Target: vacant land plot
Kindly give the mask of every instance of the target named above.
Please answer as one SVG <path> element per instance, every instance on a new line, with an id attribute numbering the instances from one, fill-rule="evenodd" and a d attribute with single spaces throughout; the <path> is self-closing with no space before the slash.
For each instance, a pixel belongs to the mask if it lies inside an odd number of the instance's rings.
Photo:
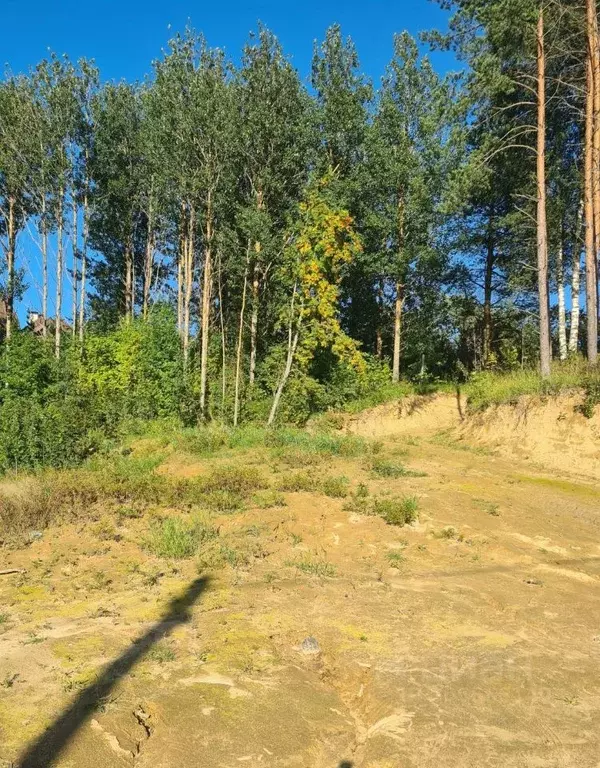
<path id="1" fill-rule="evenodd" d="M 423 423 L 409 434 L 389 436 L 380 428 L 378 443 L 359 437 L 288 432 L 239 441 L 147 440 L 132 444 L 130 454 L 117 459 L 118 469 L 93 468 L 60 483 L 39 478 L 2 485 L 2 501 L 16 531 L 3 551 L 0 569 L 18 571 L 0 576 L 0 766 L 231 768 L 237 766 L 335 768 L 578 766 L 597 768 L 600 751 L 600 491 L 580 478 L 560 477 L 456 443 Z M 44 530 L 30 530 L 22 516 L 42 499 Z M 101 492 L 90 491 L 98 474 L 103 477 Z"/>

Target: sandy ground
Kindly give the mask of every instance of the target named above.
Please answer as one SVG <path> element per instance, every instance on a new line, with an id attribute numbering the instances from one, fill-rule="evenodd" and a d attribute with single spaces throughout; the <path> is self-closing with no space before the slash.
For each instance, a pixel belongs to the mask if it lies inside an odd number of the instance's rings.
<path id="1" fill-rule="evenodd" d="M 476 768 L 493 767 L 596 768 L 600 767 L 600 490 L 584 477 L 542 471 L 520 457 L 502 458 L 459 441 L 445 429 L 445 404 L 433 420 L 419 415 L 401 429 L 364 421 L 353 430 L 378 436 L 386 454 L 427 475 L 392 479 L 374 478 L 362 458 L 330 460 L 326 470 L 367 484 L 372 492 L 417 495 L 420 505 L 420 523 L 400 529 L 344 509 L 344 500 L 306 493 L 286 493 L 287 507 L 248 511 L 221 518 L 222 531 L 249 547 L 249 564 L 199 573 L 194 561 L 165 562 L 148 556 L 138 547 L 144 520 L 125 521 L 116 540 L 100 540 L 87 522 L 53 527 L 24 550 L 4 551 L 1 568 L 24 568 L 25 573 L 0 577 L 0 766 L 81 768 L 109 766 L 144 768 L 296 768 Z M 172 459 L 165 471 L 202 472 L 202 464 L 181 466 Z"/>

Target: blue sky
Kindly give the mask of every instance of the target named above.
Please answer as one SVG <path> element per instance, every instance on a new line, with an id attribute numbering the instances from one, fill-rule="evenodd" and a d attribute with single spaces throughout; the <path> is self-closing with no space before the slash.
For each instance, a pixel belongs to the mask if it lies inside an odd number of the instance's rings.
<path id="1" fill-rule="evenodd" d="M 0 50 L 0 63 L 9 65 L 14 72 L 25 71 L 46 55 L 49 48 L 58 53 L 68 53 L 71 58 L 87 57 L 95 59 L 105 79 L 141 79 L 150 70 L 150 62 L 159 56 L 162 48 L 173 33 L 184 28 L 188 21 L 199 31 L 203 31 L 211 45 L 225 48 L 232 57 L 237 56 L 249 34 L 259 19 L 275 32 L 302 75 L 309 73 L 313 39 L 322 39 L 325 28 L 338 21 L 346 34 L 352 36 L 357 45 L 363 70 L 377 81 L 391 55 L 392 34 L 406 29 L 415 34 L 430 27 L 444 28 L 447 16 L 433 0 L 371 0 L 365 3 L 354 0 L 306 0 L 302 2 L 287 2 L 280 0 L 211 2 L 178 0 L 99 0 L 92 2 L 68 0 L 2 0 L 3 41 Z M 452 64 L 450 56 L 436 55 L 436 63 L 441 70 Z"/>
<path id="2" fill-rule="evenodd" d="M 224 48 L 233 59 L 238 57 L 250 31 L 261 21 L 276 34 L 303 78 L 309 75 L 314 39 L 321 40 L 328 26 L 337 22 L 342 25 L 343 32 L 355 41 L 361 61 L 361 69 L 377 83 L 391 57 L 393 33 L 407 30 L 415 35 L 424 29 L 445 28 L 448 17 L 433 0 L 377 0 L 368 2 L 317 0 L 294 3 L 273 0 L 212 2 L 180 0 L 54 0 L 0 0 L 2 7 L 2 45 L 0 49 L 0 70 L 6 65 L 15 73 L 25 72 L 46 56 L 49 49 L 59 54 L 67 53 L 72 60 L 84 57 L 95 60 L 104 80 L 139 80 L 151 71 L 151 62 L 160 56 L 170 37 L 189 23 L 197 30 L 204 33 L 210 45 Z M 26 293 L 17 309 L 21 322 L 25 321 L 27 308 L 41 308 L 41 266 L 39 249 L 34 243 L 31 230 L 20 234 L 16 265 L 25 268 Z M 441 72 L 456 65 L 450 54 L 435 54 L 432 59 Z M 63 313 L 70 317 L 70 278 L 66 274 L 63 289 L 64 296 Z M 51 271 L 49 311 L 54 314 L 54 283 Z M 66 254 L 68 268 L 70 264 L 70 249 Z"/>

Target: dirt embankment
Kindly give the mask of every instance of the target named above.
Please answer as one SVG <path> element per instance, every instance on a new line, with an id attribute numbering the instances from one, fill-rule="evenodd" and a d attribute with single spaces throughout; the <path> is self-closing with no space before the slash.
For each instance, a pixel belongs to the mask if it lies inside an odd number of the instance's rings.
<path id="1" fill-rule="evenodd" d="M 470 412 L 463 397 L 448 394 L 409 398 L 403 401 L 385 405 L 359 415 L 348 423 L 347 429 L 353 433 L 371 437 L 430 432 L 446 432 L 447 439 L 490 450 L 510 457 L 532 461 L 548 469 L 588 476 L 600 479 L 600 407 L 592 418 L 587 418 L 579 411 L 583 400 L 583 392 L 572 392 L 563 395 L 544 398 L 527 396 L 522 398 L 516 403 L 493 406 L 479 412 Z"/>

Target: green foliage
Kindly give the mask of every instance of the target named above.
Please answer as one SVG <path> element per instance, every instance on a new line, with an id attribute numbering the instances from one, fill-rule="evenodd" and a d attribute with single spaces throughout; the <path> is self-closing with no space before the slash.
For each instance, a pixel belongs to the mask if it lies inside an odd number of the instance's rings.
<path id="1" fill-rule="evenodd" d="M 318 480 L 314 472 L 306 471 L 288 474 L 283 477 L 278 484 L 278 490 L 284 492 L 314 492 L 318 490 L 319 484 Z"/>
<path id="2" fill-rule="evenodd" d="M 412 477 L 422 477 L 426 474 L 416 471 L 410 470 L 403 466 L 380 458 L 376 458 L 371 463 L 371 469 L 372 473 L 380 477 L 389 478 Z"/>
<path id="3" fill-rule="evenodd" d="M 555 362 L 550 378 L 541 379 L 537 370 L 531 369 L 517 370 L 512 372 L 496 373 L 485 372 L 473 376 L 465 387 L 469 407 L 475 410 L 481 410 L 491 406 L 517 402 L 520 396 L 536 396 L 543 397 L 571 390 L 583 389 L 587 393 L 591 393 L 591 404 L 599 387 L 599 375 L 590 372 L 584 361 L 576 359 L 562 364 Z"/>
<path id="4" fill-rule="evenodd" d="M 298 559 L 286 561 L 285 565 L 293 568 L 305 574 L 322 578 L 333 578 L 336 574 L 336 570 L 334 566 L 323 558 L 319 556 L 314 556 L 309 553 Z"/>
<path id="5" fill-rule="evenodd" d="M 216 529 L 200 521 L 187 522 L 179 518 L 168 517 L 154 522 L 148 535 L 142 545 L 150 552 L 159 557 L 169 559 L 183 559 L 192 557 L 196 554 L 200 546 L 216 537 L 218 533 Z"/>
<path id="6" fill-rule="evenodd" d="M 252 504 L 260 509 L 267 509 L 286 506 L 285 497 L 277 491 L 271 489 L 256 492 L 252 497 Z"/>
<path id="7" fill-rule="evenodd" d="M 418 501 L 416 497 L 412 496 L 406 496 L 401 498 L 379 498 L 374 500 L 373 507 L 373 514 L 382 517 L 387 524 L 400 527 L 415 522 L 418 518 Z"/>
<path id="8" fill-rule="evenodd" d="M 341 476 L 331 476 L 323 479 L 320 483 L 320 490 L 325 495 L 332 498 L 345 498 L 348 494 L 349 481 L 348 478 Z"/>

